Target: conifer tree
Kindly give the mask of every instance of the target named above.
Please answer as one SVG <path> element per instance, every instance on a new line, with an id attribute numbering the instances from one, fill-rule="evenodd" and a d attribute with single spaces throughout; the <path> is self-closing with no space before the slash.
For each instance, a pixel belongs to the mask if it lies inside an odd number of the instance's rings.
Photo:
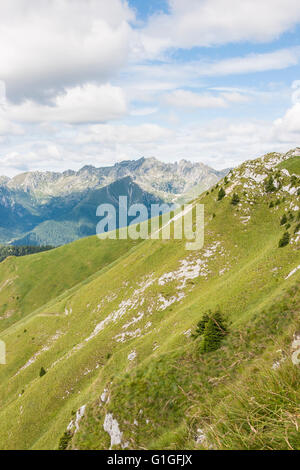
<path id="1" fill-rule="evenodd" d="M 285 225 L 287 222 L 287 218 L 286 214 L 284 214 L 281 219 L 280 224 L 281 225 Z"/>
<path id="2" fill-rule="evenodd" d="M 206 313 L 205 313 L 200 321 L 198 322 L 197 327 L 195 332 L 192 336 L 193 338 L 197 338 L 197 337 L 202 335 L 204 332 L 206 323 L 207 323 L 209 319 L 209 315 Z M 208 312 L 211 314 L 211 311 Z"/>
<path id="3" fill-rule="evenodd" d="M 283 247 L 289 244 L 290 239 L 290 235 L 289 232 L 286 231 L 283 235 L 281 239 L 279 241 L 279 247 Z"/>
<path id="4" fill-rule="evenodd" d="M 228 332 L 224 319 L 219 309 L 218 311 L 212 313 L 211 311 L 204 315 L 198 324 L 195 334 L 192 336 L 195 338 L 202 335 L 202 339 L 200 345 L 200 352 L 204 353 L 216 350 L 220 347 L 221 342 Z"/>
<path id="5" fill-rule="evenodd" d="M 272 174 L 267 180 L 265 186 L 266 193 L 267 192 L 272 192 L 276 191 L 276 188 L 274 184 L 274 180 L 272 176 Z"/>
<path id="6" fill-rule="evenodd" d="M 43 368 L 45 367 L 41 367 L 40 371 L 39 376 L 42 377 L 46 374 L 46 370 Z"/>
<path id="7" fill-rule="evenodd" d="M 237 193 L 234 193 L 232 198 L 231 200 L 231 204 L 233 205 L 237 205 L 240 201 L 240 199 Z"/>
<path id="8" fill-rule="evenodd" d="M 224 189 L 222 188 L 224 187 L 221 187 L 218 193 L 218 201 L 222 200 L 225 196 L 226 194 Z"/>

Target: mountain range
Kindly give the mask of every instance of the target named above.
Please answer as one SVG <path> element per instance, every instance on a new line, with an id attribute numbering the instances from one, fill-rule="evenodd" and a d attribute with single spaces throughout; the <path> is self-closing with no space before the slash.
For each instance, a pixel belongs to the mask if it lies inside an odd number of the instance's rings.
<path id="1" fill-rule="evenodd" d="M 86 166 L 78 171 L 69 170 L 62 173 L 48 172 L 29 172 L 18 175 L 12 178 L 0 177 L 0 243 L 19 245 L 59 245 L 70 242 L 82 237 L 95 234 L 96 225 L 99 220 L 96 216 L 96 210 L 99 204 L 108 203 L 112 204 L 118 209 L 118 196 L 128 196 L 129 204 L 138 203 L 143 203 L 149 208 L 152 203 L 170 202 L 178 199 L 184 195 L 194 192 L 198 194 L 215 183 L 229 171 L 217 171 L 201 163 L 193 163 L 183 160 L 177 163 L 163 163 L 154 158 L 140 158 L 139 160 L 125 161 L 110 167 L 96 168 L 92 166 Z"/>
<path id="2" fill-rule="evenodd" d="M 6 364 L 0 365 L 0 449 L 66 449 L 91 450 L 112 449 L 283 450 L 300 449 L 299 425 L 300 375 L 299 355 L 300 327 L 300 147 L 285 154 L 273 153 L 245 162 L 201 194 L 195 201 L 205 207 L 205 235 L 203 248 L 187 252 L 185 239 L 100 239 L 94 236 L 84 238 L 49 251 L 22 257 L 7 257 L 0 265 L 0 340 L 6 344 Z"/>

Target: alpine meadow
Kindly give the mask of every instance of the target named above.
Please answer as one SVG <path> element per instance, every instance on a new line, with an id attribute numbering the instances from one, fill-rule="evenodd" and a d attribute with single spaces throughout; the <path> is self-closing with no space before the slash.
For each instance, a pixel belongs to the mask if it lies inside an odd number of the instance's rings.
<path id="1" fill-rule="evenodd" d="M 300 340 L 299 297 L 300 257 L 299 247 L 300 233 L 300 148 L 284 154 L 272 154 L 244 163 L 199 197 L 198 202 L 205 204 L 205 245 L 200 251 L 187 252 L 182 240 L 113 240 L 91 237 L 45 252 L 22 257 L 8 257 L 0 265 L 1 313 L 1 338 L 7 345 L 8 364 L 1 368 L 0 447 L 11 449 L 282 449 L 299 448 L 299 388 L 300 368 L 292 362 L 295 341 Z M 202 348 L 207 328 L 197 334 L 197 324 L 206 316 L 217 319 L 217 313 L 226 324 L 226 334 L 215 348 Z M 289 234 L 288 244 L 279 246 L 285 233 Z M 226 194 L 222 199 L 218 197 L 221 187 Z M 234 203 L 234 194 L 239 195 L 239 203 Z M 283 214 L 287 220 L 281 224 Z"/>
<path id="2" fill-rule="evenodd" d="M 12 0 L 0 2 L 0 457 L 23 456 L 23 466 L 48 457 L 47 463 L 79 464 L 79 459 L 101 468 L 148 470 L 159 465 L 183 470 L 204 467 L 203 456 L 215 464 L 215 459 L 267 462 L 281 454 L 290 460 L 300 449 L 300 1 L 294 0 Z"/>

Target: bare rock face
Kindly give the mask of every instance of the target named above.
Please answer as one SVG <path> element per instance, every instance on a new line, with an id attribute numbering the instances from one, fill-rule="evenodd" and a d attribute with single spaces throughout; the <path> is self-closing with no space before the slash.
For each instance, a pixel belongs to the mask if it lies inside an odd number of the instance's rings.
<path id="1" fill-rule="evenodd" d="M 10 179 L 3 177 L 0 178 L 0 184 L 6 186 L 12 190 L 20 190 L 29 193 L 38 198 L 45 198 L 65 195 L 90 189 L 94 189 L 103 187 L 125 177 L 130 177 L 139 185 L 147 191 L 160 193 L 160 196 L 177 195 L 181 194 L 190 190 L 193 186 L 202 184 L 205 190 L 226 174 L 226 171 L 217 171 L 201 163 L 192 163 L 186 160 L 182 160 L 177 163 L 163 163 L 154 158 L 140 158 L 139 160 L 127 161 L 118 163 L 111 167 L 106 167 L 96 168 L 92 166 L 85 166 L 78 171 L 68 170 L 62 173 L 48 172 L 29 172 L 18 175 Z"/>

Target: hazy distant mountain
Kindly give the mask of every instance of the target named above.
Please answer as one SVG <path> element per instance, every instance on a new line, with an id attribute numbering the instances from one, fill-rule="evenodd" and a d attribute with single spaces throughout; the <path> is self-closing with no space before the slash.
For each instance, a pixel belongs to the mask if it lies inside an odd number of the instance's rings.
<path id="1" fill-rule="evenodd" d="M 177 163 L 163 163 L 154 158 L 142 158 L 135 161 L 125 161 L 110 167 L 96 168 L 92 166 L 85 166 L 78 171 L 69 170 L 62 173 L 34 171 L 20 174 L 10 179 L 6 177 L 0 177 L 0 243 L 27 244 L 39 245 L 44 244 L 58 245 L 72 241 L 78 238 L 94 234 L 97 222 L 96 213 L 97 206 L 102 203 L 112 203 L 116 206 L 119 196 L 130 196 L 131 203 L 144 203 L 147 207 L 153 202 L 172 201 L 196 187 L 198 194 L 211 186 L 227 173 L 227 170 L 217 171 L 201 163 L 193 163 L 183 160 Z"/>
<path id="2" fill-rule="evenodd" d="M 113 166 L 96 168 L 92 166 L 85 166 L 78 171 L 68 170 L 62 173 L 48 172 L 41 172 L 37 171 L 20 174 L 10 179 L 0 179 L 0 184 L 6 185 L 9 189 L 29 192 L 39 198 L 65 195 L 90 189 L 103 187 L 119 179 L 129 176 L 144 189 L 150 192 L 160 192 L 166 197 L 181 194 L 191 189 L 193 186 L 201 184 L 206 187 L 210 186 L 226 174 L 227 170 L 221 171 L 217 171 L 201 163 L 194 163 L 184 160 L 174 163 L 164 163 L 159 161 L 155 158 L 142 158 L 138 160 L 120 162 Z"/>
<path id="3" fill-rule="evenodd" d="M 163 201 L 154 195 L 143 191 L 130 177 L 126 177 L 112 183 L 104 188 L 96 189 L 90 189 L 82 193 L 78 193 L 74 194 L 70 197 L 64 196 L 52 198 L 48 203 L 41 206 L 41 212 L 45 220 L 24 236 L 13 241 L 13 245 L 61 245 L 86 236 L 95 235 L 96 226 L 100 219 L 96 214 L 96 210 L 99 204 L 109 204 L 114 205 L 118 214 L 118 206 L 119 196 L 127 196 L 128 200 L 128 205 L 140 203 L 144 204 L 148 208 L 149 216 L 151 203 L 161 203 Z M 116 220 L 118 229 L 118 219 Z M 126 222 L 130 223 L 130 219 Z"/>

